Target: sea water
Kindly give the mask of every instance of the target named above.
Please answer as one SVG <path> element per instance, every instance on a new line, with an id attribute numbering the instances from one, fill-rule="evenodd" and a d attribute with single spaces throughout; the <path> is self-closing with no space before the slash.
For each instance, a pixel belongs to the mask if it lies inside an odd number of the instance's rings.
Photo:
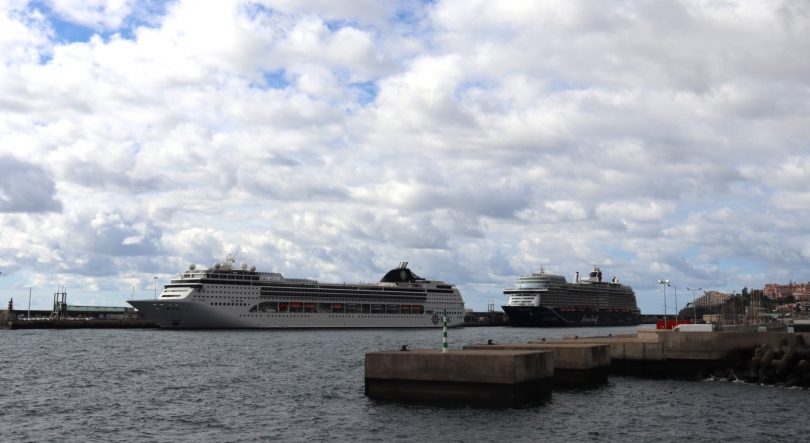
<path id="1" fill-rule="evenodd" d="M 810 391 L 724 382 L 647 379 L 611 376 L 607 384 L 594 388 L 555 390 L 550 401 L 522 408 L 444 407 L 375 401 L 364 396 L 364 353 L 399 349 L 403 343 L 412 348 L 441 348 L 441 328 L 414 330 L 245 330 L 193 331 L 152 329 L 134 330 L 0 330 L 0 440 L 6 442 L 63 442 L 108 441 L 131 442 L 384 441 L 444 442 L 617 441 L 659 442 L 708 441 L 805 441 L 810 433 L 806 409 L 810 403 Z M 576 333 L 582 337 L 635 332 L 635 327 L 556 329 L 496 327 L 450 329 L 450 349 L 493 340 L 497 343 L 520 343 Z"/>

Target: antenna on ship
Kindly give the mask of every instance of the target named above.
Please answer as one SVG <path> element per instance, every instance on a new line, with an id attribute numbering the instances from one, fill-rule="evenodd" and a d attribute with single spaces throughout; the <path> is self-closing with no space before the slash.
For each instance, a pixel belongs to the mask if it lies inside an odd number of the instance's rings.
<path id="1" fill-rule="evenodd" d="M 231 265 L 235 263 L 235 258 L 239 251 L 238 250 L 232 254 L 228 254 L 224 262 L 225 265 Z"/>

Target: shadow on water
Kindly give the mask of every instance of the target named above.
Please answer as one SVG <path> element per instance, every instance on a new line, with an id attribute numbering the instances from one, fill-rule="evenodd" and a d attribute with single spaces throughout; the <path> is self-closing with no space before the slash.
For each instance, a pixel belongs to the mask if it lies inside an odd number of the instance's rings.
<path id="1" fill-rule="evenodd" d="M 488 411 L 503 411 L 513 409 L 518 409 L 523 410 L 540 408 L 549 404 L 553 401 L 552 391 L 548 391 L 531 400 L 515 402 L 494 400 L 489 402 L 476 402 L 435 399 L 407 400 L 399 400 L 395 401 L 391 400 L 375 399 L 369 398 L 368 400 L 370 407 L 383 407 L 387 408 L 396 407 L 439 410 L 478 410 L 483 412 Z"/>

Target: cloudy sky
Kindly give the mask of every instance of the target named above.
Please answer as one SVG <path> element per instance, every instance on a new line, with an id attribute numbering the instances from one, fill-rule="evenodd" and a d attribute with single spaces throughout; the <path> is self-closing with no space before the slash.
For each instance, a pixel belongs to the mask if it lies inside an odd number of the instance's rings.
<path id="1" fill-rule="evenodd" d="M 238 249 L 238 258 L 263 270 L 327 281 L 371 281 L 404 260 L 420 276 L 458 283 L 468 307 L 483 310 L 489 301 L 505 304 L 502 289 L 541 265 L 570 279 L 595 264 L 634 288 L 644 313 L 662 312 L 663 290 L 657 279 L 670 279 L 684 305 L 688 286 L 727 291 L 809 279 L 810 249 L 810 5 L 804 1 L 486 1 L 268 0 L 221 2 L 186 0 L 4 0 L 0 6 L 0 295 L 23 307 L 32 286 L 34 307 L 49 308 L 56 285 L 66 284 L 71 304 L 125 305 L 126 298 L 153 296 L 155 275 L 162 283 L 191 264 L 209 265 Z"/>

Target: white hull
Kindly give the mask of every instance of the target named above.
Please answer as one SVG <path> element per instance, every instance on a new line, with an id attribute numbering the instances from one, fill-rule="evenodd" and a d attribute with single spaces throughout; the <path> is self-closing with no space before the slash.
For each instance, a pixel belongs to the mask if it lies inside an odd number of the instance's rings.
<path id="1" fill-rule="evenodd" d="M 153 321 L 162 328 L 202 329 L 207 328 L 370 328 L 423 328 L 442 327 L 441 318 L 434 322 L 434 314 L 337 314 L 315 313 L 247 313 L 249 307 L 237 306 L 212 306 L 197 302 L 168 301 L 159 299 L 128 301 L 148 319 Z M 464 326 L 463 315 L 448 315 L 448 327 Z"/>

